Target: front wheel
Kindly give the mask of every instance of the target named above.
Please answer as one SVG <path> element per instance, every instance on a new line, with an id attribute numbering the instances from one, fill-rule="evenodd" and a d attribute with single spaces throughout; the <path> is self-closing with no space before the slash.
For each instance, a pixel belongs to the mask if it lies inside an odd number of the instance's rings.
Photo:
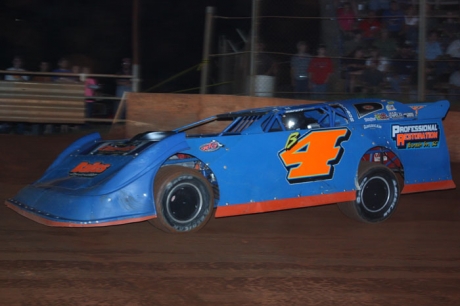
<path id="1" fill-rule="evenodd" d="M 209 182 L 197 170 L 181 166 L 163 166 L 158 172 L 155 178 L 154 187 L 155 206 L 157 214 L 156 218 L 150 220 L 153 225 L 166 232 L 173 233 L 180 233 L 197 231 L 205 225 L 210 218 L 212 213 L 214 200 L 213 190 Z"/>
<path id="2" fill-rule="evenodd" d="M 356 200 L 350 202 L 340 203 L 338 205 L 341 211 L 346 215 L 357 220 L 369 223 L 377 223 L 388 219 L 395 210 L 399 199 L 400 191 L 400 187 L 397 179 L 395 175 L 389 168 L 379 164 L 364 162 L 359 166 L 358 176 L 359 188 L 356 192 Z"/>

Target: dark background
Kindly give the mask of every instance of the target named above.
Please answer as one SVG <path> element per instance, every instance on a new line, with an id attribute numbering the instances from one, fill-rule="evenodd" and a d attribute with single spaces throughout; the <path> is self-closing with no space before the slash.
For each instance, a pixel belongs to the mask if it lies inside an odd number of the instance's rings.
<path id="1" fill-rule="evenodd" d="M 94 73 L 115 74 L 120 66 L 120 60 L 124 57 L 132 57 L 132 29 L 133 3 L 129 0 L 84 0 L 76 1 L 42 0 L 2 0 L 0 4 L 0 69 L 10 68 L 13 56 L 20 55 L 24 60 L 24 68 L 31 71 L 36 71 L 41 60 L 49 61 L 54 69 L 58 59 L 63 56 L 80 65 L 91 65 Z M 205 12 L 207 6 L 216 7 L 216 15 L 230 17 L 250 17 L 252 13 L 252 0 L 234 0 L 230 1 L 216 0 L 139 0 L 139 37 L 142 90 L 146 89 L 200 63 L 202 55 Z M 295 41 L 308 36 L 311 43 L 316 43 L 319 30 L 317 23 L 310 27 L 297 28 L 291 23 L 281 23 L 275 19 L 262 20 L 261 34 L 269 49 L 278 52 L 295 52 Z M 283 1 L 262 0 L 260 15 L 295 16 L 319 16 L 315 1 L 290 0 L 288 5 Z M 217 36 L 224 34 L 241 46 L 241 42 L 236 34 L 236 27 L 249 33 L 250 27 L 250 19 L 232 20 L 215 19 L 213 54 L 216 52 Z M 199 70 L 193 70 L 154 90 L 158 92 L 171 92 L 199 86 Z M 110 90 L 110 83 L 105 87 Z"/>

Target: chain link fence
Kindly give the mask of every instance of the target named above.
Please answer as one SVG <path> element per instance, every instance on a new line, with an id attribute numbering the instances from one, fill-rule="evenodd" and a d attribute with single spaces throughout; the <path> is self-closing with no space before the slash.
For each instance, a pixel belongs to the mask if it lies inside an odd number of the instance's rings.
<path id="1" fill-rule="evenodd" d="M 426 101 L 448 98 L 451 102 L 460 100 L 460 44 L 459 1 L 426 1 L 426 19 L 419 20 L 419 1 L 350 1 L 326 0 L 313 3 L 306 1 L 292 1 L 286 2 L 263 0 L 253 0 L 252 11 L 245 16 L 237 17 L 219 16 L 218 11 L 214 18 L 214 32 L 217 39 L 217 51 L 211 53 L 211 83 L 209 92 L 221 94 L 248 95 L 301 99 L 331 100 L 355 97 L 384 97 L 407 101 L 417 101 L 420 84 L 419 78 L 423 78 L 424 94 Z M 426 31 L 426 43 L 420 43 L 419 28 Z M 425 61 L 419 65 L 419 54 L 424 54 Z"/>

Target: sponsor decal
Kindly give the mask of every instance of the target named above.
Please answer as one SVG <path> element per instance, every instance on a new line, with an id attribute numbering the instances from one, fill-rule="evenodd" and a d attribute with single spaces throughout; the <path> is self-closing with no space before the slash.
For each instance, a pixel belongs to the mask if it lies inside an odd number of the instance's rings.
<path id="1" fill-rule="evenodd" d="M 371 122 L 376 121 L 376 118 L 374 117 L 367 117 L 369 118 L 364 118 L 364 121 L 367 122 Z"/>
<path id="2" fill-rule="evenodd" d="M 366 116 L 370 114 L 378 111 L 383 109 L 383 105 L 380 103 L 373 103 L 369 102 L 371 103 L 364 103 L 354 104 L 355 109 L 356 109 L 358 114 L 358 118 L 361 118 Z"/>
<path id="3" fill-rule="evenodd" d="M 412 108 L 414 110 L 416 115 L 418 115 L 418 110 L 422 109 L 423 108 L 427 106 L 425 105 L 411 105 L 410 108 Z"/>
<path id="4" fill-rule="evenodd" d="M 377 120 L 388 120 L 389 118 L 389 116 L 385 113 L 378 113 L 380 114 L 375 114 L 376 121 Z"/>
<path id="5" fill-rule="evenodd" d="M 414 117 L 414 113 L 404 113 L 404 117 L 409 118 L 413 118 Z"/>
<path id="6" fill-rule="evenodd" d="M 389 112 L 389 117 L 392 119 L 402 119 L 404 117 L 402 113 L 400 112 Z"/>
<path id="7" fill-rule="evenodd" d="M 224 146 L 218 142 L 214 140 L 211 141 L 211 142 L 204 144 L 199 147 L 200 150 L 204 152 L 214 152 Z"/>
<path id="8" fill-rule="evenodd" d="M 439 129 L 438 124 L 432 123 L 434 124 L 407 125 L 392 125 L 392 139 L 396 141 L 396 146 L 400 149 L 412 149 L 431 148 L 439 146 Z"/>
<path id="9" fill-rule="evenodd" d="M 380 129 L 383 127 L 379 124 L 368 124 L 363 126 L 365 130 L 366 129 Z"/>
<path id="10" fill-rule="evenodd" d="M 82 162 L 79 164 L 68 173 L 72 176 L 78 176 L 93 177 L 98 175 L 102 173 L 106 170 L 112 165 L 108 164 L 105 164 L 100 162 L 96 162 L 92 164 L 87 162 Z"/>
<path id="11" fill-rule="evenodd" d="M 387 106 L 386 105 L 386 110 L 389 111 L 396 111 L 396 109 L 394 105 L 392 104 L 394 103 L 389 102 Z"/>
<path id="12" fill-rule="evenodd" d="M 342 157 L 344 150 L 342 146 L 343 142 L 348 140 L 351 134 L 347 128 L 342 129 L 322 130 L 312 131 L 301 136 L 299 132 L 295 132 L 290 134 L 283 149 L 278 153 L 282 163 L 287 171 L 287 181 L 292 184 L 323 179 L 329 179 L 333 177 L 334 170 L 334 166 L 339 163 Z"/>

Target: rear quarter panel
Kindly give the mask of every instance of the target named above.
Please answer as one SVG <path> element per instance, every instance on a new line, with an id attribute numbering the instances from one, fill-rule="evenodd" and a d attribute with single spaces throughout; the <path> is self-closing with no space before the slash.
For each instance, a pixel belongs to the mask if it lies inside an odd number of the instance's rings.
<path id="1" fill-rule="evenodd" d="M 367 139 L 372 146 L 380 146 L 390 149 L 400 160 L 404 168 L 404 182 L 406 187 L 415 184 L 433 183 L 451 180 L 450 162 L 449 153 L 442 121 L 448 110 L 449 104 L 446 100 L 433 103 L 420 103 L 408 105 L 391 101 L 381 101 L 381 108 L 375 111 L 365 112 L 360 112 L 365 103 L 360 102 L 359 107 L 351 107 L 356 119 L 353 129 Z M 371 147 L 363 147 L 364 151 Z"/>

